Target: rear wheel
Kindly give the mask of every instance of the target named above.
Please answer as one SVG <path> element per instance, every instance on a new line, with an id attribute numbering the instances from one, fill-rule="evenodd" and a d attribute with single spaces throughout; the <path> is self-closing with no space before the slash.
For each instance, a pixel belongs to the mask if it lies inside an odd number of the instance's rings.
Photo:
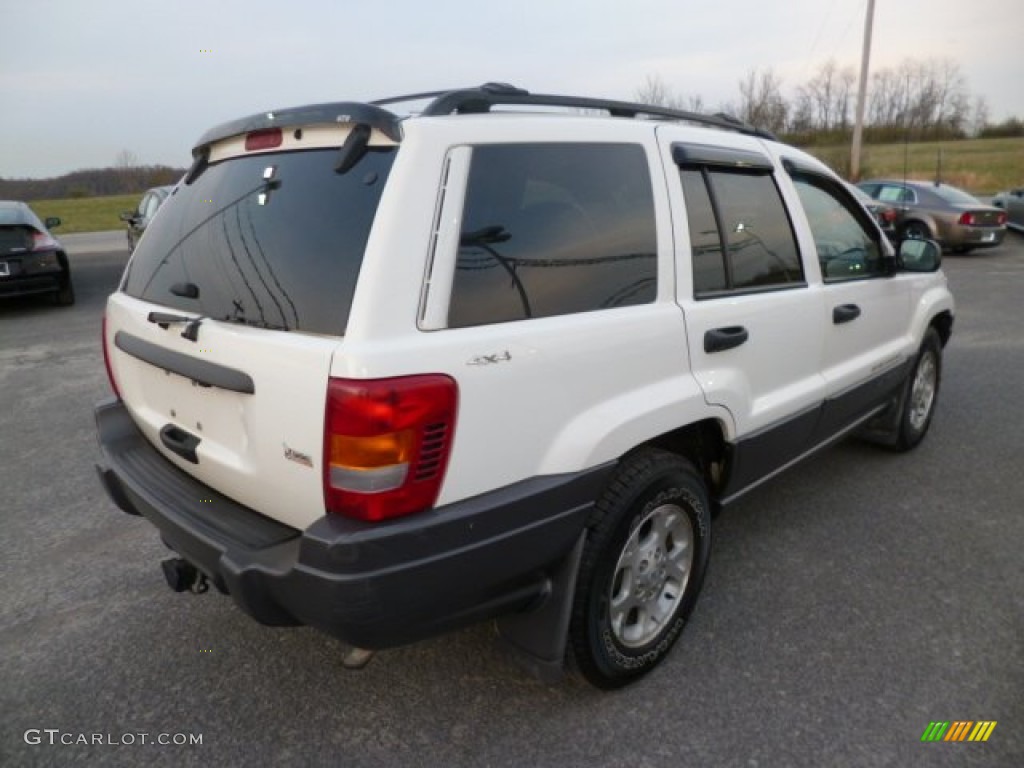
<path id="1" fill-rule="evenodd" d="M 72 283 L 69 275 L 67 275 L 60 287 L 54 294 L 54 302 L 59 306 L 72 306 L 75 302 L 75 297 Z"/>
<path id="2" fill-rule="evenodd" d="M 910 221 L 905 224 L 902 230 L 902 235 L 904 239 L 913 239 L 918 240 L 927 239 L 931 239 L 932 235 L 927 225 L 922 222 L 916 221 Z"/>
<path id="3" fill-rule="evenodd" d="M 942 348 L 940 339 L 934 328 L 928 328 L 906 385 L 896 445 L 897 450 L 905 451 L 913 448 L 921 442 L 929 428 L 935 408 L 941 379 L 941 364 Z"/>
<path id="4" fill-rule="evenodd" d="M 697 601 L 710 552 L 710 507 L 704 483 L 690 462 L 672 453 L 646 448 L 625 459 L 597 505 L 597 518 L 586 541 L 578 577 L 570 628 L 570 647 L 579 672 L 591 683 L 603 689 L 619 688 L 646 674 L 661 662 L 678 638 Z"/>

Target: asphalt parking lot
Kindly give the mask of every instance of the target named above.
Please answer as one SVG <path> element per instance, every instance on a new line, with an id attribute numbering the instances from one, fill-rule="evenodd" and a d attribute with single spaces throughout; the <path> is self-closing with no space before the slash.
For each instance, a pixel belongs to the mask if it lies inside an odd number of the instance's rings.
<path id="1" fill-rule="evenodd" d="M 310 629 L 271 629 L 254 624 L 221 595 L 177 595 L 167 589 L 158 565 L 167 554 L 150 525 L 117 511 L 96 480 L 92 404 L 109 394 L 99 343 L 100 312 L 127 259 L 122 235 L 68 236 L 78 303 L 69 309 L 26 298 L 0 304 L 0 488 L 3 525 L 0 606 L 0 765 L 91 765 L 576 766 L 1024 766 L 1024 342 L 1024 237 L 1012 233 L 999 249 L 946 258 L 945 267 L 959 305 L 935 421 L 927 440 L 911 454 L 896 455 L 849 440 L 763 487 L 717 518 L 711 567 L 698 610 L 671 658 L 652 676 L 617 694 L 599 693 L 574 678 L 552 687 L 531 680 L 500 652 L 488 625 L 379 655 L 361 672 L 342 670 L 338 643 Z M 997 721 L 987 743 L 921 743 L 930 721 Z"/>

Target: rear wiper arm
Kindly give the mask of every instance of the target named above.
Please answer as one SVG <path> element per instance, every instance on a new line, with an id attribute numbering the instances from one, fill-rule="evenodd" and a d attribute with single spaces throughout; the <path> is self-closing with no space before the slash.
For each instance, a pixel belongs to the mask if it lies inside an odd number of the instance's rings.
<path id="1" fill-rule="evenodd" d="M 185 323 L 186 327 L 181 334 L 182 337 L 194 342 L 197 341 L 199 327 L 203 320 L 208 319 L 203 316 L 192 318 L 186 316 L 168 313 L 156 312 L 150 312 L 147 318 L 148 321 L 158 324 L 162 329 L 166 330 L 170 324 L 181 323 Z"/>
<path id="2" fill-rule="evenodd" d="M 158 312 L 150 312 L 146 318 L 149 322 L 158 324 L 161 328 L 166 330 L 170 324 L 181 323 L 189 323 L 193 318 L 186 316 L 168 313 Z"/>

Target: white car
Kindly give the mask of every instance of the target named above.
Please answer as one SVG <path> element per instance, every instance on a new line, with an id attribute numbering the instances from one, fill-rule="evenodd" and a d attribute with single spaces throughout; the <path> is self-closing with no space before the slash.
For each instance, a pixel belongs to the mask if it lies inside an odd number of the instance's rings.
<path id="1" fill-rule="evenodd" d="M 544 678 L 560 675 L 567 657 L 595 686 L 617 688 L 652 670 L 672 648 L 697 600 L 710 553 L 712 514 L 815 451 L 856 430 L 904 451 L 922 440 L 932 419 L 954 307 L 933 241 L 908 242 L 899 256 L 840 179 L 814 158 L 742 123 L 624 102 L 534 94 L 499 83 L 418 97 L 430 103 L 407 117 L 394 106 L 409 99 L 318 105 L 258 114 L 212 129 L 197 142 L 191 169 L 146 232 L 105 310 L 102 348 L 115 397 L 97 406 L 101 481 L 121 510 L 147 518 L 178 556 L 163 563 L 171 587 L 202 592 L 210 582 L 259 622 L 315 626 L 348 642 L 347 665 L 363 664 L 373 652 L 490 618 L 527 667 Z"/>

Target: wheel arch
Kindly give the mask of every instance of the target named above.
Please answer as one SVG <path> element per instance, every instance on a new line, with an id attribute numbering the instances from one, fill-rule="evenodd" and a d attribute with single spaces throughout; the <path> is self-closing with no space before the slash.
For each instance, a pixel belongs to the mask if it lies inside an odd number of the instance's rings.
<path id="1" fill-rule="evenodd" d="M 952 311 L 947 309 L 940 312 L 932 317 L 928 325 L 935 329 L 938 334 L 943 347 L 947 344 L 952 334 L 953 318 Z"/>
<path id="2" fill-rule="evenodd" d="M 917 211 L 908 214 L 900 224 L 900 236 L 910 226 L 914 224 L 918 224 L 926 228 L 929 234 L 929 239 L 941 239 L 942 233 L 936 220 L 932 217 L 924 213 Z"/>
<path id="3" fill-rule="evenodd" d="M 622 460 L 644 446 L 660 447 L 684 456 L 700 467 L 707 463 L 701 449 L 711 446 L 718 448 L 732 437 L 736 429 L 730 412 L 723 407 L 707 403 L 702 389 L 691 375 L 670 377 L 600 402 L 582 411 L 563 425 L 538 464 L 541 474 L 566 472 Z"/>
<path id="4" fill-rule="evenodd" d="M 726 449 L 727 435 L 725 426 L 718 418 L 706 418 L 701 420 L 679 427 L 652 438 L 645 445 L 674 453 L 683 457 L 690 461 L 701 475 L 710 494 L 714 496 L 726 477 L 725 464 L 728 454 Z"/>

